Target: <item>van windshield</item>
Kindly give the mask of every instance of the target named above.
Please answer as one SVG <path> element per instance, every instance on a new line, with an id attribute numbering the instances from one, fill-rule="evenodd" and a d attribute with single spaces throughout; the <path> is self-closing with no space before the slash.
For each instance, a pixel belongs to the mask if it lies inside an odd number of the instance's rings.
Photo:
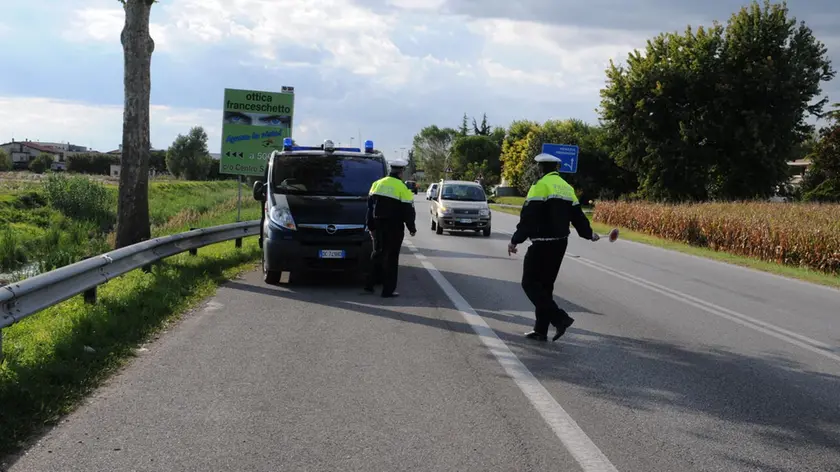
<path id="1" fill-rule="evenodd" d="M 476 185 L 454 184 L 445 184 L 443 187 L 442 199 L 446 200 L 463 201 L 468 201 L 481 202 L 486 201 L 486 196 L 482 188 Z"/>
<path id="2" fill-rule="evenodd" d="M 385 171 L 382 163 L 376 160 L 362 157 L 333 155 L 323 156 L 313 156 L 278 156 L 274 162 L 272 178 L 273 192 L 281 194 L 329 196 L 367 196 L 373 182 L 385 176 Z"/>

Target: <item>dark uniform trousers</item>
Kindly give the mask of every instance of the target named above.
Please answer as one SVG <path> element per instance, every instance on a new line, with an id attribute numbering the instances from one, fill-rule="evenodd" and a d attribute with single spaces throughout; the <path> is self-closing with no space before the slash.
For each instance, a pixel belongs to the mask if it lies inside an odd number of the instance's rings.
<path id="1" fill-rule="evenodd" d="M 404 238 L 404 223 L 400 220 L 393 220 L 377 219 L 376 228 L 373 232 L 373 251 L 371 255 L 372 265 L 366 285 L 372 287 L 378 283 L 382 283 L 382 293 L 388 295 L 394 293 L 397 284 L 400 252 Z"/>
<path id="2" fill-rule="evenodd" d="M 568 244 L 568 237 L 553 241 L 534 241 L 529 247 L 524 259 L 521 286 L 528 297 L 535 307 L 535 320 L 534 331 L 540 334 L 546 335 L 550 324 L 556 327 L 564 320 L 570 317 L 568 313 L 557 305 L 553 296 L 554 287 Z"/>

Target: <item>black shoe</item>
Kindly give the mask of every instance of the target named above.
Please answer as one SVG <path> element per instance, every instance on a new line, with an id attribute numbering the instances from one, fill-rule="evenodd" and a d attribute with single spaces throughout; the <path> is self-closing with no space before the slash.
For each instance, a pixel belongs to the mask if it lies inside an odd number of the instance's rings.
<path id="1" fill-rule="evenodd" d="M 399 297 L 399 293 L 397 292 L 393 292 L 389 294 L 383 293 L 381 295 L 382 298 L 394 298 Z"/>
<path id="2" fill-rule="evenodd" d="M 529 339 L 540 341 L 547 341 L 547 335 L 538 333 L 536 331 L 532 331 L 525 334 L 525 337 Z"/>
<path id="3" fill-rule="evenodd" d="M 571 326 L 574 322 L 573 318 L 567 316 L 562 322 L 561 320 L 561 325 L 556 327 L 556 332 L 551 341 L 555 341 L 565 334 L 566 329 Z"/>
<path id="4" fill-rule="evenodd" d="M 374 286 L 370 285 L 369 286 L 365 286 L 364 289 L 366 292 L 373 293 L 375 289 Z"/>

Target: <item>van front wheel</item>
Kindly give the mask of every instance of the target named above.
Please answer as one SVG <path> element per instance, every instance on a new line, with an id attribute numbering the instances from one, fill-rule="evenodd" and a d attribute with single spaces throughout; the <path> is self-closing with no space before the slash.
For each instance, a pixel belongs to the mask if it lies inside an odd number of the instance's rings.
<path id="1" fill-rule="evenodd" d="M 263 267 L 264 283 L 271 285 L 278 285 L 282 274 L 278 271 L 268 271 L 265 266 L 265 262 L 263 260 Z"/>

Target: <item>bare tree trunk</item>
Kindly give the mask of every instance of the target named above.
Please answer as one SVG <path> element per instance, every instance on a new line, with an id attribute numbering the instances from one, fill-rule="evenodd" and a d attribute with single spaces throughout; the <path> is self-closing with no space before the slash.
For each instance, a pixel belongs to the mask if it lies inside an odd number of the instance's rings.
<path id="1" fill-rule="evenodd" d="M 124 0 L 125 22 L 121 37 L 124 53 L 124 108 L 122 149 L 116 236 L 116 247 L 121 248 L 150 238 L 150 228 L 148 194 L 148 177 L 150 154 L 150 124 L 151 57 L 154 50 L 154 42 L 150 35 L 150 12 L 153 0 Z"/>

